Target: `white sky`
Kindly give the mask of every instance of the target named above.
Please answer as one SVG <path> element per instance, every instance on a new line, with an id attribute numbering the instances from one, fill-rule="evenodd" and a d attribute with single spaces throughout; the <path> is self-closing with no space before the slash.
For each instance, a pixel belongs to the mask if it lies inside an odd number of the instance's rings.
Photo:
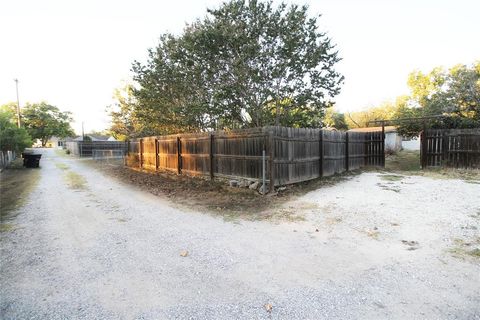
<path id="1" fill-rule="evenodd" d="M 16 100 L 14 77 L 19 79 L 20 104 L 44 100 L 74 114 L 76 131 L 80 133 L 81 121 L 85 121 L 85 131 L 108 128 L 108 118 L 104 108 L 111 103 L 113 90 L 130 77 L 130 68 L 133 60 L 146 60 L 147 49 L 156 45 L 159 35 L 165 32 L 180 33 L 186 23 L 205 15 L 207 7 L 216 7 L 223 1 L 207 0 L 180 0 L 172 1 L 150 0 L 77 0 L 0 0 L 0 104 Z M 476 0 L 336 0 L 288 1 L 309 4 L 311 13 L 322 13 L 321 26 L 337 45 L 343 60 L 337 68 L 346 78 L 341 94 L 337 98 L 337 109 L 341 111 L 357 110 L 374 105 L 408 92 L 406 81 L 408 73 L 415 69 L 427 71 L 436 66 L 450 66 L 458 63 L 469 64 L 480 59 L 480 1 Z"/>

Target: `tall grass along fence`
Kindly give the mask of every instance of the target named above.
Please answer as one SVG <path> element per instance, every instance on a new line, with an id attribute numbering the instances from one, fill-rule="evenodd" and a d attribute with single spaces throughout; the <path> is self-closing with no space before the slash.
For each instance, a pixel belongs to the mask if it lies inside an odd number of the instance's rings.
<path id="1" fill-rule="evenodd" d="M 111 152 L 117 154 L 122 153 L 122 155 L 126 154 L 127 150 L 127 143 L 122 141 L 75 141 L 71 142 L 66 142 L 66 146 L 67 150 L 69 150 L 71 154 L 81 157 L 92 157 L 96 154 L 106 151 Z"/>
<path id="2" fill-rule="evenodd" d="M 128 142 L 128 150 L 127 165 L 152 170 L 162 169 L 195 175 L 208 175 L 212 177 L 237 178 L 261 180 L 264 176 L 271 189 L 275 186 L 289 184 L 327 176 L 367 166 L 384 166 L 384 135 L 380 132 L 344 132 L 315 129 L 276 127 L 270 126 L 260 128 L 241 130 L 229 132 L 221 131 L 206 133 L 186 134 L 146 137 Z"/>
<path id="3" fill-rule="evenodd" d="M 421 160 L 422 168 L 433 167 L 475 168 L 480 169 L 480 128 L 474 129 L 461 129 L 439 130 L 428 129 L 421 134 Z"/>
<path id="4" fill-rule="evenodd" d="M 8 166 L 16 157 L 16 155 L 15 151 L 0 151 L 0 170 L 2 170 Z"/>

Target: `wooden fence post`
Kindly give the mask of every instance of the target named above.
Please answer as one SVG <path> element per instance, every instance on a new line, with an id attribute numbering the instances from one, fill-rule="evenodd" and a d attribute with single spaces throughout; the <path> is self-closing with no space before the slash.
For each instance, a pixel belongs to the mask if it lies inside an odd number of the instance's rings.
<path id="1" fill-rule="evenodd" d="M 424 121 L 423 126 L 423 130 L 421 134 L 421 165 L 422 169 L 426 169 L 427 165 L 427 147 L 428 143 L 427 142 L 426 123 Z"/>
<path id="2" fill-rule="evenodd" d="M 382 129 L 381 146 L 381 166 L 384 167 L 385 167 L 385 122 L 382 121 Z"/>
<path id="3" fill-rule="evenodd" d="M 125 141 L 125 147 L 126 145 L 125 149 L 127 150 L 125 150 L 124 159 L 124 166 L 128 166 L 128 158 L 130 150 L 130 140 L 126 140 L 128 141 Z"/>
<path id="4" fill-rule="evenodd" d="M 275 148 L 274 141 L 274 136 L 272 131 L 270 131 L 269 134 L 269 144 L 268 142 L 269 150 L 269 178 L 270 182 L 269 187 L 269 191 L 273 193 L 274 191 L 275 176 L 274 173 L 275 168 L 274 167 L 274 146 Z"/>
<path id="5" fill-rule="evenodd" d="M 143 168 L 143 139 L 144 138 L 140 139 L 139 144 L 139 162 L 140 168 Z"/>
<path id="6" fill-rule="evenodd" d="M 348 173 L 349 169 L 349 136 L 348 132 L 346 132 L 345 141 L 346 141 L 345 146 L 346 146 L 345 159 L 345 168 Z"/>
<path id="7" fill-rule="evenodd" d="M 323 129 L 320 129 L 319 140 L 319 177 L 323 177 L 324 165 L 324 154 L 323 135 Z"/>
<path id="8" fill-rule="evenodd" d="M 441 166 L 448 166 L 448 146 L 449 146 L 447 133 L 444 129 L 442 136 L 442 153 Z"/>
<path id="9" fill-rule="evenodd" d="M 155 142 L 155 170 L 157 171 L 159 167 L 159 153 L 158 140 L 156 137 Z"/>
<path id="10" fill-rule="evenodd" d="M 181 139 L 178 135 L 177 140 L 177 173 L 180 174 L 181 174 L 182 168 L 181 148 Z"/>
<path id="11" fill-rule="evenodd" d="M 214 180 L 214 134 L 210 134 L 210 153 L 209 157 L 210 161 L 210 176 L 211 180 Z"/>

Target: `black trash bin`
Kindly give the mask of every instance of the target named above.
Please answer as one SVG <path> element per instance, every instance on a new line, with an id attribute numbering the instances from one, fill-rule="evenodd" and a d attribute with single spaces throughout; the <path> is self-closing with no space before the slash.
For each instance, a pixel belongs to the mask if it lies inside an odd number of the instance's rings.
<path id="1" fill-rule="evenodd" d="M 29 168 L 38 168 L 41 156 L 41 154 L 26 153 L 22 153 L 23 162 L 23 166 Z"/>

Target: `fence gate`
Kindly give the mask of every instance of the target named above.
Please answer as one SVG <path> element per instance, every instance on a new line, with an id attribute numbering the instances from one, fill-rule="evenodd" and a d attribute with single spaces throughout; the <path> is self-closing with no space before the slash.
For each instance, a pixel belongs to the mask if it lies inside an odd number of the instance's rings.
<path id="1" fill-rule="evenodd" d="M 480 168 L 480 128 L 474 129 L 428 129 L 421 133 L 421 162 L 422 168 L 435 167 L 473 168 Z"/>

